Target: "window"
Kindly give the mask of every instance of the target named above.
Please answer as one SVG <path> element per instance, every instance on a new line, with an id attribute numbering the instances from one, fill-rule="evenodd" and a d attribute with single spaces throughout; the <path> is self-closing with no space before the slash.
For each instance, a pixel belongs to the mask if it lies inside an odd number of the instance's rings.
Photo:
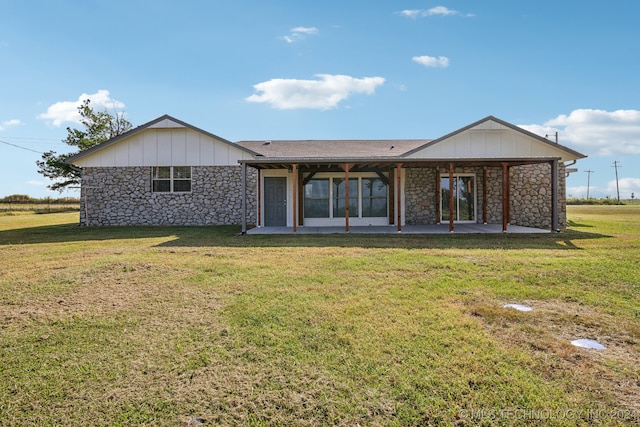
<path id="1" fill-rule="evenodd" d="M 348 187 L 345 178 L 335 176 L 327 178 L 313 178 L 304 186 L 304 218 L 344 218 L 346 214 L 346 196 L 348 190 L 349 202 L 349 218 L 369 218 L 374 217 L 383 218 L 387 217 L 387 186 L 382 179 L 373 177 L 349 178 Z"/>
<path id="2" fill-rule="evenodd" d="M 191 167 L 187 166 L 176 167 L 152 167 L 152 192 L 191 192 Z"/>
<path id="3" fill-rule="evenodd" d="M 333 218 L 344 218 L 346 215 L 346 186 L 345 179 L 341 178 L 333 178 Z M 348 186 L 349 204 L 349 217 L 359 217 L 358 206 L 358 178 L 350 178 Z"/>
<path id="4" fill-rule="evenodd" d="M 329 190 L 329 179 L 312 179 L 305 186 L 304 208 L 305 216 L 309 218 L 329 218 L 329 203 L 330 199 Z"/>
<path id="5" fill-rule="evenodd" d="M 362 217 L 387 217 L 387 187 L 383 181 L 379 178 L 362 178 Z"/>

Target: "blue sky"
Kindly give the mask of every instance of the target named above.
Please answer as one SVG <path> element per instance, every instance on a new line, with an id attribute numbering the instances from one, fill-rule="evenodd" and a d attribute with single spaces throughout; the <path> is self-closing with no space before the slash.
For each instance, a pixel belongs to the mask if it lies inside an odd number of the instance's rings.
<path id="1" fill-rule="evenodd" d="M 559 142 L 589 156 L 575 165 L 579 170 L 567 179 L 568 195 L 585 198 L 590 173 L 589 192 L 592 197 L 616 196 L 614 161 L 619 161 L 620 198 L 640 197 L 640 25 L 640 1 L 541 0 L 530 2 L 501 0 L 469 1 L 384 0 L 266 1 L 220 0 L 175 2 L 128 0 L 124 1 L 0 0 L 0 196 L 23 194 L 40 197 L 61 195 L 47 190 L 47 181 L 37 173 L 35 162 L 43 151 L 71 152 L 71 148 L 61 143 L 68 126 L 77 127 L 76 106 L 88 96 L 95 107 L 124 112 L 135 127 L 166 113 L 232 141 L 254 139 L 348 139 L 437 138 L 491 114 L 542 135 L 559 133 Z"/>

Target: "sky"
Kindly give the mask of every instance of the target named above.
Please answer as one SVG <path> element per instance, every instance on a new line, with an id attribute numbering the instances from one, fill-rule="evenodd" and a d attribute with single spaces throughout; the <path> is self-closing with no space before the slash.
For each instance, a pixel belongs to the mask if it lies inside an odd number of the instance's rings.
<path id="1" fill-rule="evenodd" d="M 135 127 L 167 114 L 231 141 L 282 139 L 435 139 L 491 115 L 554 140 L 588 156 L 572 167 L 579 169 L 567 178 L 568 197 L 616 197 L 618 187 L 621 199 L 640 198 L 640 9 L 640 0 L 542 0 L 532 1 L 488 0 L 338 0 L 311 1 L 297 0 L 211 0 L 171 2 L 163 0 L 0 0 L 0 197 L 22 193 L 36 198 L 78 196 L 78 189 L 59 193 L 46 188 L 52 183 L 36 172 L 42 152 L 72 153 L 74 149 L 62 143 L 68 127 L 79 128 L 77 106 L 88 97 L 94 108 L 123 114 Z"/>

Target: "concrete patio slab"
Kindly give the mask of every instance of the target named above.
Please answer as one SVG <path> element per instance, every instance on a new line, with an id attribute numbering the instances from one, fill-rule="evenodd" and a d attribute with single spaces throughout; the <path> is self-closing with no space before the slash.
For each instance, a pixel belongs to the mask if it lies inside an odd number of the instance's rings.
<path id="1" fill-rule="evenodd" d="M 278 234 L 497 234 L 503 233 L 501 224 L 471 224 L 463 223 L 461 224 L 456 224 L 453 232 L 449 232 L 449 224 L 427 225 L 404 225 L 400 233 L 397 230 L 397 226 L 351 226 L 349 232 L 346 232 L 344 227 L 309 227 L 301 226 L 297 227 L 296 233 L 294 233 L 292 227 L 258 227 L 247 230 L 247 234 L 251 235 L 270 234 L 274 235 Z M 512 225 L 508 225 L 506 233 L 515 234 L 552 233 L 548 230 Z"/>

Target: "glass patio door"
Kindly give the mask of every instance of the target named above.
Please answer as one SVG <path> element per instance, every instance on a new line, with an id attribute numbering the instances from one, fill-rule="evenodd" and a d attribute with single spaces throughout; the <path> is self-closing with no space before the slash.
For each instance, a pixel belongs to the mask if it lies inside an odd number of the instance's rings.
<path id="1" fill-rule="evenodd" d="M 450 212 L 450 182 L 448 177 L 441 178 L 441 221 L 449 221 L 452 215 L 455 222 L 475 222 L 476 218 L 475 194 L 476 190 L 475 185 L 475 176 L 469 175 L 455 175 L 453 185 L 454 199 L 453 212 Z"/>

